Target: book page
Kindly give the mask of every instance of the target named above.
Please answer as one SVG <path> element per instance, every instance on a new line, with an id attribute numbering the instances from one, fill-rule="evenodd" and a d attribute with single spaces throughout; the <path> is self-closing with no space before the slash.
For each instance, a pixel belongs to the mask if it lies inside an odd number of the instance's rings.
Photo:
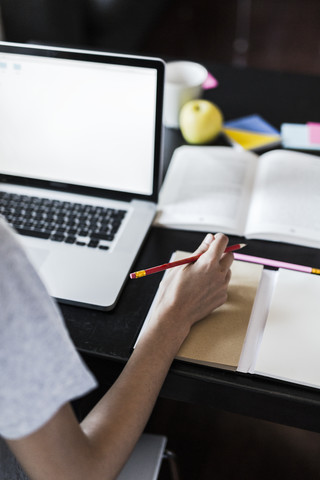
<path id="1" fill-rule="evenodd" d="M 320 198 L 319 194 L 320 176 L 320 157 L 301 153 L 276 150 L 263 155 L 259 159 L 259 164 L 257 172 L 245 236 L 299 244 L 314 247 L 320 247 Z"/>
<path id="2" fill-rule="evenodd" d="M 316 275 L 288 270 L 280 269 L 267 320 L 255 367 L 255 373 L 293 382 L 320 388 L 320 352 L 319 343 L 320 333 L 319 306 L 320 277 Z"/>
<path id="3" fill-rule="evenodd" d="M 158 211 L 154 224 L 168 227 L 204 231 L 221 231 L 225 233 L 242 235 L 249 205 L 257 159 L 255 154 L 227 147 L 208 147 L 182 146 L 175 151 L 160 193 Z"/>

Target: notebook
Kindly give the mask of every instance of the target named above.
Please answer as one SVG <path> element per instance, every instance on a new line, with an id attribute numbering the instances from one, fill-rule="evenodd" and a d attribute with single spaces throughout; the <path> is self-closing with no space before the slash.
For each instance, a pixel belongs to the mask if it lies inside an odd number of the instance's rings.
<path id="1" fill-rule="evenodd" d="M 161 59 L 62 48 L 0 42 L 0 212 L 16 229 L 22 243 L 52 296 L 62 302 L 106 310 L 114 307 L 140 248 L 154 218 L 158 196 L 160 169 L 164 64 Z"/>
<path id="2" fill-rule="evenodd" d="M 231 279 L 228 289 L 228 298 L 227 302 L 209 314 L 199 322 L 193 325 L 187 337 L 181 346 L 175 358 L 183 361 L 236 371 L 241 361 L 243 345 L 247 336 L 247 330 L 254 307 L 255 297 L 261 281 L 264 266 L 240 261 L 234 261 L 231 268 L 232 272 Z M 147 329 L 151 318 L 154 303 L 157 298 L 157 294 L 137 338 L 136 344 Z M 189 257 L 191 252 L 175 251 L 169 261 L 182 259 Z"/>

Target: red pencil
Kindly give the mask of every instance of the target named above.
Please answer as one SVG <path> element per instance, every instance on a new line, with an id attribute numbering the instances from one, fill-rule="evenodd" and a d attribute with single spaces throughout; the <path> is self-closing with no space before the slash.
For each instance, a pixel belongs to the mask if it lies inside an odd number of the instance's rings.
<path id="1" fill-rule="evenodd" d="M 194 256 L 183 259 L 153 267 L 143 270 L 138 271 L 130 274 L 130 278 L 133 279 L 144 277 L 144 276 L 160 272 L 168 269 L 174 267 L 194 262 L 203 254 L 199 254 Z M 237 244 L 226 247 L 225 253 L 230 252 L 241 249 L 247 245 L 245 244 Z"/>

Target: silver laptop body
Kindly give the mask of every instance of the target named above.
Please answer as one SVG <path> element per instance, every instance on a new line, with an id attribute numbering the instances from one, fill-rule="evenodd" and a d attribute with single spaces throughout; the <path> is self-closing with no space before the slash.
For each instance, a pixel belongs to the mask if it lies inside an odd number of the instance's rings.
<path id="1" fill-rule="evenodd" d="M 160 170 L 164 63 L 159 59 L 42 46 L 2 43 L 0 50 L 0 196 L 15 203 L 16 196 L 34 197 L 33 201 L 51 205 L 44 216 L 50 216 L 52 201 L 60 205 L 78 205 L 78 209 L 92 212 L 92 218 L 86 224 L 87 230 L 70 243 L 65 240 L 70 234 L 55 232 L 48 238 L 19 234 L 19 238 L 47 287 L 50 294 L 62 302 L 106 310 L 114 308 L 137 254 L 154 218 L 158 196 Z M 89 228 L 106 209 L 123 213 L 113 237 L 102 235 L 92 240 Z M 40 227 L 12 223 L 19 233 L 29 228 L 37 228 L 41 237 Z M 7 216 L 13 209 L 5 206 L 2 215 Z M 31 202 L 34 218 L 39 216 Z M 100 230 L 104 225 L 104 220 L 98 220 Z"/>

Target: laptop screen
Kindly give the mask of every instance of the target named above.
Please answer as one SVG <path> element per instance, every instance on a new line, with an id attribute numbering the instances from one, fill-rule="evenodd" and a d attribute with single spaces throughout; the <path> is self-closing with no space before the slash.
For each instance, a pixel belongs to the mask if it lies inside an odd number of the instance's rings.
<path id="1" fill-rule="evenodd" d="M 37 179 L 57 183 L 148 196 L 153 195 L 159 148 L 159 117 L 159 66 L 156 61 L 147 61 L 130 57 L 88 53 L 84 52 L 69 54 L 66 50 L 54 51 L 54 56 L 46 56 L 47 50 L 27 49 L 25 53 L 0 51 L 0 56 L 0 169 L 2 174 L 30 179 Z"/>

